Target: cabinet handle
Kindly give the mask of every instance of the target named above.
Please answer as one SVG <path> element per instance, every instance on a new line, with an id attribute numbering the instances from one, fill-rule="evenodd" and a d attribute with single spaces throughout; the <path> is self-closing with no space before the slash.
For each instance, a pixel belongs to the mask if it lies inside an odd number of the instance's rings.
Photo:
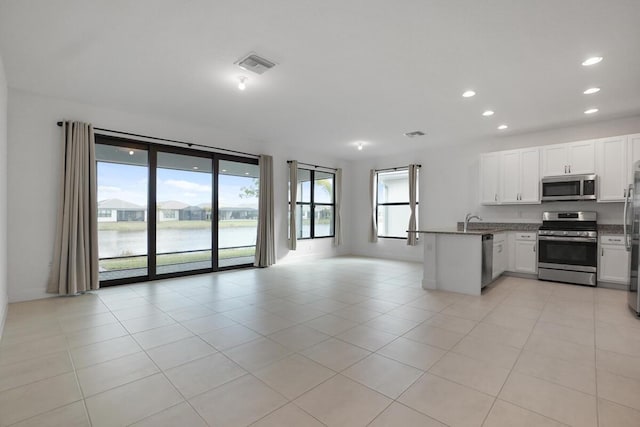
<path id="1" fill-rule="evenodd" d="M 568 165 L 569 171 L 570 174 L 571 172 L 571 165 Z"/>
<path id="2" fill-rule="evenodd" d="M 534 254 L 536 251 L 536 247 L 534 244 L 533 249 Z"/>
<path id="3" fill-rule="evenodd" d="M 494 200 L 497 202 L 497 194 L 495 194 Z"/>
<path id="4" fill-rule="evenodd" d="M 623 191 L 623 197 L 627 198 L 626 197 L 627 195 L 626 191 L 626 187 Z"/>
<path id="5" fill-rule="evenodd" d="M 564 168 L 564 172 L 566 175 L 567 171 L 567 165 L 565 165 Z"/>
<path id="6" fill-rule="evenodd" d="M 602 248 L 601 251 L 601 256 L 604 256 L 604 248 Z"/>

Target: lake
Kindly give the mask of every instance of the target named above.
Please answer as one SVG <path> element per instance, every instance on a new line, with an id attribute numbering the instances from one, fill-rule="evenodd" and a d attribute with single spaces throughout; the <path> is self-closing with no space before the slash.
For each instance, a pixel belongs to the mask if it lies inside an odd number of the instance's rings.
<path id="1" fill-rule="evenodd" d="M 143 255 L 147 254 L 147 242 L 146 231 L 132 231 L 102 230 L 98 232 L 99 252 L 99 258 L 108 258 L 122 256 Z M 211 232 L 207 229 L 160 229 L 157 233 L 157 253 L 165 253 L 198 250 L 211 250 Z M 230 227 L 219 229 L 219 248 L 225 248 L 243 246 L 254 246 L 256 242 L 256 227 Z M 316 224 L 317 232 L 328 233 L 329 224 Z"/>

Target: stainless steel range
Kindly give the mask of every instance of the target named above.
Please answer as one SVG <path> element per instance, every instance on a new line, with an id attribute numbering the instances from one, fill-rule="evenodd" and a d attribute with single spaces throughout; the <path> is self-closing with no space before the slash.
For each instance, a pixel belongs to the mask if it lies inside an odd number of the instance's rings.
<path id="1" fill-rule="evenodd" d="M 538 233 L 538 279 L 596 286 L 597 270 L 597 212 L 544 212 L 542 225 Z"/>

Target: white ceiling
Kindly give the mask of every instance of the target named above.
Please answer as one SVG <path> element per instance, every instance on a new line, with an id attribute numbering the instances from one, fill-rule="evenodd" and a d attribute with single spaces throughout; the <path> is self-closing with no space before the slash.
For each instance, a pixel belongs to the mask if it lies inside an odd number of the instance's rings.
<path id="1" fill-rule="evenodd" d="M 508 123 L 510 134 L 640 114 L 640 0 L 397 0 L 266 0 L 262 1 L 162 0 L 0 0 L 0 47 L 10 87 L 133 112 L 139 112 L 217 127 L 253 140 L 305 146 L 348 159 L 415 149 L 421 146 L 465 143 L 499 134 L 497 124 Z M 279 64 L 261 76 L 239 70 L 233 62 L 252 50 Z M 581 67 L 581 61 L 592 55 L 604 56 L 604 62 L 591 68 Z M 243 73 L 249 77 L 246 92 L 238 91 L 235 78 Z M 424 138 L 407 139 L 403 132 L 425 130 Z M 600 93 L 586 97 L 582 90 L 594 85 L 603 88 Z M 475 98 L 463 99 L 460 94 L 469 87 L 477 91 Z M 582 111 L 595 105 L 601 112 L 587 117 Z M 362 153 L 355 149 L 356 140 L 369 141 Z M 482 117 L 481 112 L 489 107 L 497 113 L 491 118 Z"/>

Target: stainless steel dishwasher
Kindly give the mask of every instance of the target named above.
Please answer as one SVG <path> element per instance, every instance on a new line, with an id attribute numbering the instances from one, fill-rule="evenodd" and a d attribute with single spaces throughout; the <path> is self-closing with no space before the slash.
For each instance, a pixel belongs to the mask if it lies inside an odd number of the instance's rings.
<path id="1" fill-rule="evenodd" d="M 482 260 L 481 283 L 481 288 L 483 288 L 490 283 L 491 283 L 493 274 L 493 234 L 486 234 L 482 236 Z"/>

